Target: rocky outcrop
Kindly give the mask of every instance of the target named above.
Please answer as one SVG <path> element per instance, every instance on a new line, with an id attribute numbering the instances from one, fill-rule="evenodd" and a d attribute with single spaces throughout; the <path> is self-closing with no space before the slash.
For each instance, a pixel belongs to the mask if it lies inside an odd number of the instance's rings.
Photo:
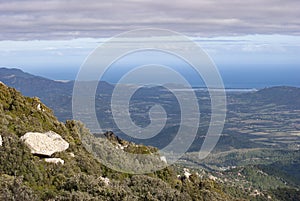
<path id="1" fill-rule="evenodd" d="M 60 158 L 45 158 L 45 161 L 49 163 L 53 163 L 57 164 L 61 163 L 59 164 L 64 164 L 64 160 L 63 160 Z"/>
<path id="2" fill-rule="evenodd" d="M 30 149 L 32 154 L 42 155 L 46 156 L 50 156 L 54 153 L 64 151 L 69 148 L 69 143 L 64 140 L 60 135 L 52 131 L 48 131 L 50 132 L 43 133 L 33 132 L 29 132 L 27 133 L 23 136 L 21 138 L 24 142 Z"/>

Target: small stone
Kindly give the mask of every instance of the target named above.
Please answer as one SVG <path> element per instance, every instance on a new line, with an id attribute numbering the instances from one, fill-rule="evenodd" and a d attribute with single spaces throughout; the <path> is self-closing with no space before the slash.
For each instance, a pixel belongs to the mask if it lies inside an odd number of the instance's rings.
<path id="1" fill-rule="evenodd" d="M 101 181 L 102 180 L 105 184 L 105 185 L 109 185 L 110 181 L 109 178 L 104 177 L 101 176 L 99 177 Z"/>
<path id="2" fill-rule="evenodd" d="M 59 163 L 64 164 L 64 160 L 63 160 L 60 158 L 46 158 L 45 161 L 49 163 L 53 163 L 58 164 Z"/>
<path id="3" fill-rule="evenodd" d="M 212 175 L 208 175 L 210 176 L 208 178 L 214 181 L 218 180 L 216 179 L 218 178 Z"/>
<path id="4" fill-rule="evenodd" d="M 188 180 L 191 175 L 190 171 L 188 171 L 190 170 L 186 168 L 182 169 L 184 170 L 184 175 Z"/>
<path id="5" fill-rule="evenodd" d="M 160 159 L 162 161 L 166 163 L 167 165 L 167 160 L 165 156 L 161 156 Z"/>

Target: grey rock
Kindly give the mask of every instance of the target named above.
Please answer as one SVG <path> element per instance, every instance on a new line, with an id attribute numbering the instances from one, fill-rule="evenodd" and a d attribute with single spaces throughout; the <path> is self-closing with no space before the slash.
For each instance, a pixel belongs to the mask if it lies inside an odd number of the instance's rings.
<path id="1" fill-rule="evenodd" d="M 33 132 L 29 132 L 27 133 L 23 136 L 21 138 L 24 142 L 30 149 L 32 154 L 37 154 L 41 155 L 50 156 L 55 153 L 64 151 L 69 148 L 69 143 L 64 140 L 60 135 L 52 131 L 48 131 L 50 132 L 43 133 Z"/>

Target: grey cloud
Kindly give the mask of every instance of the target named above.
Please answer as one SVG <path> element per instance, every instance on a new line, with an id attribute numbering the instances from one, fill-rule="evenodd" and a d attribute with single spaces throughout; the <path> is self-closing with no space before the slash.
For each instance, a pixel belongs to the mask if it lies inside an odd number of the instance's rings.
<path id="1" fill-rule="evenodd" d="M 210 36 L 233 35 L 256 34 L 277 34 L 300 35 L 300 24 L 298 19 L 300 19 L 300 1 L 294 0 L 254 0 L 250 1 L 228 0 L 167 0 L 163 1 L 137 0 L 88 1 L 76 0 L 47 0 L 43 1 L 33 0 L 26 0 L 22 1 L 18 0 L 4 1 L 0 1 L 0 40 L 21 40 L 44 39 L 65 39 L 83 37 L 109 37 L 122 32 L 138 28 L 153 27 L 169 29 L 193 36 Z"/>

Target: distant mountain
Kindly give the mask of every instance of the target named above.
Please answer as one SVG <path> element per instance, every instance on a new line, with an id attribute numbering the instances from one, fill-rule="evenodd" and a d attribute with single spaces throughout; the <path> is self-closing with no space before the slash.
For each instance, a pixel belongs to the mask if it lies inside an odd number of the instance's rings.
<path id="1" fill-rule="evenodd" d="M 21 70 L 17 69 L 0 68 L 0 80 L 7 85 L 15 88 L 21 92 L 26 96 L 33 97 L 35 96 L 40 98 L 45 104 L 53 109 L 55 114 L 58 115 L 60 120 L 64 121 L 72 118 L 71 107 L 71 98 L 73 85 L 73 81 L 67 82 L 63 82 L 55 81 L 45 78 L 38 76 L 32 75 Z"/>
<path id="2" fill-rule="evenodd" d="M 51 80 L 43 77 L 33 75 L 22 71 L 22 70 L 14 68 L 12 69 L 4 68 L 0 68 L 0 80 L 7 85 L 15 88 L 23 93 L 24 95 L 29 96 L 39 96 L 40 98 L 45 97 L 50 93 L 59 94 L 71 95 L 73 86 L 73 82 L 72 81 L 68 82 L 63 82 Z"/>
<path id="3" fill-rule="evenodd" d="M 68 119 L 72 119 L 72 94 L 74 81 L 65 82 L 52 80 L 42 77 L 33 75 L 22 71 L 22 70 L 14 68 L 6 68 L 2 67 L 0 70 L 0 80 L 7 85 L 15 88 L 20 91 L 25 95 L 30 97 L 37 96 L 47 105 L 53 109 L 55 114 L 60 121 L 65 121 Z M 294 109 L 300 109 L 300 88 L 285 86 L 280 86 L 276 87 L 272 87 L 259 90 L 260 91 L 238 94 L 232 94 L 229 96 L 238 101 L 242 102 L 245 100 L 249 102 L 249 104 L 274 104 L 288 107 Z M 105 82 L 101 82 L 101 92 L 98 87 L 97 94 L 104 93 L 111 93 L 113 86 Z"/>
<path id="4" fill-rule="evenodd" d="M 14 68 L 0 68 L 0 79 L 3 83 L 16 89 L 26 96 L 33 97 L 39 97 L 43 103 L 52 108 L 55 114 L 60 121 L 65 121 L 72 118 L 72 96 L 74 81 L 70 81 L 66 82 L 58 81 L 51 80 L 43 77 L 33 75 L 22 71 L 22 70 Z M 113 87 L 109 84 L 105 82 L 101 82 L 101 87 L 106 91 L 110 91 Z"/>
<path id="5" fill-rule="evenodd" d="M 64 82 L 56 81 L 33 75 L 17 69 L 0 68 L 0 81 L 20 91 L 25 95 L 30 97 L 37 96 L 48 106 L 53 109 L 54 113 L 60 121 L 65 121 L 72 118 L 72 93 L 74 81 Z M 255 92 L 239 93 L 228 93 L 228 106 L 227 123 L 224 129 L 231 128 L 247 127 L 241 122 L 237 125 L 236 116 L 241 112 L 249 114 L 254 121 L 257 119 L 257 114 L 269 105 L 274 108 L 278 106 L 291 110 L 300 109 L 300 88 L 283 86 L 267 88 Z M 138 111 L 131 116 L 141 125 L 145 126 L 150 123 L 147 113 L 147 108 L 156 103 L 162 103 L 167 110 L 172 116 L 171 126 L 166 127 L 161 136 L 168 136 L 168 138 L 164 137 L 160 140 L 156 139 L 145 141 L 135 141 L 137 142 L 155 146 L 162 146 L 172 140 L 173 133 L 177 132 L 179 120 L 175 117 L 179 111 L 178 104 L 174 99 L 174 96 L 165 90 L 158 88 L 147 88 L 140 91 L 134 95 L 134 99 L 132 103 L 139 103 L 132 106 L 131 111 Z M 127 140 L 134 141 L 134 139 L 126 138 L 121 131 L 118 131 L 112 115 L 110 111 L 110 97 L 114 86 L 101 81 L 101 86 L 96 93 L 96 110 L 98 119 L 103 123 L 102 127 L 109 130 L 113 130 L 119 135 Z M 267 146 L 251 141 L 253 135 L 246 134 L 231 130 L 229 135 L 222 137 L 219 142 L 218 147 L 222 150 L 230 149 L 230 147 L 239 148 L 250 148 L 263 147 Z M 202 143 L 208 126 L 208 121 L 210 113 L 210 105 L 209 96 L 205 93 L 196 92 L 200 102 L 202 122 L 204 123 L 199 131 L 194 144 L 191 148 L 196 151 Z M 249 117 L 244 122 L 250 121 Z M 157 99 L 157 91 L 160 99 Z"/>
<path id="6" fill-rule="evenodd" d="M 283 105 L 296 109 L 300 109 L 300 88 L 287 86 L 278 86 L 276 87 L 266 88 L 259 91 L 254 94 L 253 93 L 251 98 L 252 98 L 265 103 L 274 103 L 278 105 Z"/>
<path id="7" fill-rule="evenodd" d="M 291 109 L 300 109 L 300 88 L 288 86 L 277 86 L 275 87 L 270 87 L 262 89 L 258 91 L 246 93 L 241 94 L 234 97 L 239 101 L 246 101 L 250 103 L 248 104 L 254 105 L 254 104 L 258 105 L 275 104 L 279 106 L 284 106 Z"/>

